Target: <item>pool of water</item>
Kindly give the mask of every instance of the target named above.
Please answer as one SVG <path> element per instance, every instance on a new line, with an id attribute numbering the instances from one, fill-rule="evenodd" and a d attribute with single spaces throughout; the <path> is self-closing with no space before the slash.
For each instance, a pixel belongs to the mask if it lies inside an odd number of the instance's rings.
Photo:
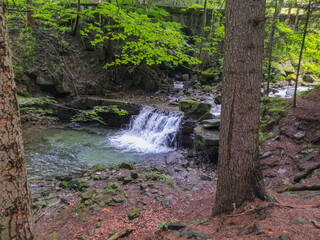
<path id="1" fill-rule="evenodd" d="M 129 149 L 118 148 L 112 144 L 110 140 L 120 131 L 109 129 L 99 126 L 83 126 L 79 128 L 68 128 L 64 126 L 59 127 L 55 127 L 43 129 L 31 129 L 24 131 L 23 135 L 28 175 L 30 180 L 52 178 L 58 175 L 65 175 L 83 170 L 94 165 L 99 164 L 106 166 L 116 165 L 125 161 L 139 163 L 146 161 L 151 158 L 154 159 L 163 159 L 166 153 L 146 153 L 130 151 Z"/>

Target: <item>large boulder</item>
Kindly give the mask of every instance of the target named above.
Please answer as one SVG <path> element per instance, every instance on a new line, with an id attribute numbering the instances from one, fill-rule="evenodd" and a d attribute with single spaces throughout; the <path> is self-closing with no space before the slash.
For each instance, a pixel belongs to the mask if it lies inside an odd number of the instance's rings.
<path id="1" fill-rule="evenodd" d="M 314 76 L 310 75 L 307 75 L 303 76 L 303 81 L 307 82 L 308 83 L 313 83 L 317 80 L 316 79 Z"/>
<path id="2" fill-rule="evenodd" d="M 204 103 L 191 100 L 184 100 L 179 102 L 179 107 L 180 111 L 184 112 L 186 118 L 201 119 L 202 119 L 203 116 L 208 114 L 210 112 L 212 105 L 209 103 Z"/>
<path id="3" fill-rule="evenodd" d="M 291 60 L 290 62 L 289 60 L 281 64 L 287 76 L 288 75 L 295 73 L 295 70 L 291 62 Z"/>

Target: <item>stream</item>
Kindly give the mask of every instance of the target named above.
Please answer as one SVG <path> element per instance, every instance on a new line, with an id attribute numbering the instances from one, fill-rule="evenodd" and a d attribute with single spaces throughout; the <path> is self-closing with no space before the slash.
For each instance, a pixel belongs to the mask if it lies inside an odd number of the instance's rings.
<path id="1" fill-rule="evenodd" d="M 53 179 L 58 175 L 62 175 L 75 174 L 95 165 L 100 164 L 107 166 L 112 166 L 117 165 L 122 162 L 128 162 L 141 163 L 149 159 L 158 160 L 164 159 L 167 152 L 174 150 L 177 146 L 176 135 L 178 131 L 182 115 L 161 110 L 145 106 L 140 112 L 140 114 L 131 118 L 130 124 L 121 130 L 117 129 L 109 129 L 103 126 L 95 125 L 83 125 L 77 128 L 69 128 L 65 125 L 43 129 L 33 129 L 25 130 L 23 134 L 28 175 L 32 192 L 39 191 L 39 183 L 44 186 L 52 184 Z"/>

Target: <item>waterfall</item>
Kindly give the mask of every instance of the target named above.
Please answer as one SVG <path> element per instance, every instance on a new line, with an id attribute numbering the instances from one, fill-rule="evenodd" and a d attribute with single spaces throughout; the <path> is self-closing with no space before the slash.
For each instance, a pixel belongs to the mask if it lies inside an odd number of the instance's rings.
<path id="1" fill-rule="evenodd" d="M 178 131 L 182 116 L 181 114 L 175 113 L 153 108 L 149 106 L 144 106 L 138 115 L 132 116 L 129 124 L 126 130 L 123 130 L 110 139 L 110 144 L 115 147 L 124 151 L 150 153 L 163 153 L 171 151 L 177 147 L 176 135 Z"/>

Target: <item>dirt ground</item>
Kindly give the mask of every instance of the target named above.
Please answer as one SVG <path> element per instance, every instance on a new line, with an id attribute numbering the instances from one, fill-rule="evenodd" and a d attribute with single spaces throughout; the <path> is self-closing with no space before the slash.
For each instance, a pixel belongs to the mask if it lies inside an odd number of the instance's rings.
<path id="1" fill-rule="evenodd" d="M 136 175 L 134 170 L 120 168 L 116 169 L 106 169 L 102 171 L 90 171 L 89 175 L 96 179 L 85 192 L 93 194 L 88 198 L 78 191 L 61 190 L 57 199 L 38 211 L 36 218 L 35 230 L 38 239 L 116 239 L 121 238 L 130 240 L 183 239 L 280 239 L 300 240 L 305 239 L 320 239 L 320 91 L 315 91 L 307 97 L 298 99 L 298 108 L 290 110 L 290 114 L 276 123 L 273 138 L 264 142 L 261 147 L 262 151 L 261 161 L 265 182 L 270 198 L 269 203 L 258 200 L 244 204 L 242 208 L 236 209 L 231 214 L 210 218 L 211 211 L 214 201 L 217 176 L 213 171 L 204 170 L 198 165 L 178 157 L 173 165 L 162 166 L 151 171 L 141 168 L 136 170 L 137 176 L 126 183 L 123 177 Z M 112 182 L 117 185 L 109 187 Z M 180 152 L 186 156 L 187 152 Z"/>

